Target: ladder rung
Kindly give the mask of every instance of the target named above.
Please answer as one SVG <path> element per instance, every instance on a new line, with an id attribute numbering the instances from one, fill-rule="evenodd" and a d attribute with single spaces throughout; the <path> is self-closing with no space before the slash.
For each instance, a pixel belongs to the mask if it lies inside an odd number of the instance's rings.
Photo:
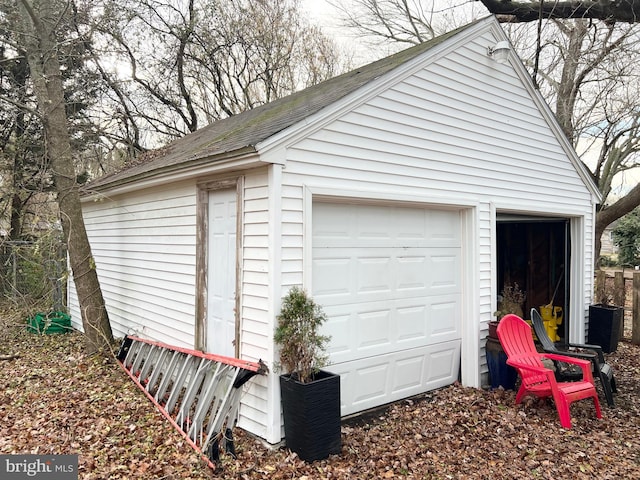
<path id="1" fill-rule="evenodd" d="M 153 371 L 149 377 L 147 387 L 147 391 L 153 395 L 157 389 L 156 387 L 160 378 L 165 374 L 168 366 L 167 363 L 167 358 L 171 352 L 166 349 L 161 349 L 157 362 L 153 369 Z"/>
<path id="2" fill-rule="evenodd" d="M 139 342 L 132 342 L 130 346 L 127 354 L 125 359 L 123 363 L 124 363 L 125 368 L 130 369 L 137 355 L 138 351 L 142 348 L 143 344 Z"/>
<path id="3" fill-rule="evenodd" d="M 179 367 L 181 358 L 186 355 L 180 352 L 174 351 L 172 357 L 166 370 L 161 381 L 157 391 L 154 397 L 155 400 L 161 403 L 165 403 L 164 401 L 164 397 L 173 379 L 174 371 Z"/>
<path id="4" fill-rule="evenodd" d="M 198 397 L 197 406 L 191 420 L 191 426 L 188 433 L 192 439 L 197 440 L 198 436 L 202 437 L 202 433 L 204 429 L 204 422 L 210 406 L 215 398 L 216 389 L 220 376 L 224 374 L 224 366 L 220 363 L 215 363 L 215 369 L 211 368 L 207 373 L 204 379 L 201 392 Z M 204 440 L 200 437 L 200 441 Z"/>
<path id="5" fill-rule="evenodd" d="M 166 410 L 170 413 L 174 411 L 176 404 L 180 399 L 180 397 L 188 387 L 188 381 L 191 377 L 195 366 L 196 358 L 194 357 L 187 356 L 182 364 L 174 381 L 173 385 L 170 385 L 170 390 L 169 397 L 165 406 Z"/>
<path id="6" fill-rule="evenodd" d="M 136 355 L 135 359 L 130 370 L 138 379 L 141 366 L 143 363 L 147 355 L 149 350 L 151 349 L 152 345 L 148 344 L 143 344 L 140 348 Z"/>
<path id="7" fill-rule="evenodd" d="M 144 360 L 144 363 L 140 371 L 139 378 L 141 382 L 148 382 L 148 378 L 151 371 L 158 366 L 158 358 L 160 354 L 160 348 L 152 344 L 151 347 L 148 351 L 146 356 Z"/>
<path id="8" fill-rule="evenodd" d="M 201 361 L 194 373 L 194 377 L 189 382 L 189 386 L 186 390 L 182 399 L 181 405 L 178 412 L 175 417 L 175 421 L 184 428 L 187 419 L 191 420 L 189 413 L 193 404 L 196 400 L 196 395 L 201 389 L 208 369 L 211 368 L 211 362 L 206 359 L 201 359 Z"/>
<path id="9" fill-rule="evenodd" d="M 264 374 L 267 368 L 260 362 L 256 363 L 182 348 L 129 336 L 124 339 L 117 358 L 123 368 L 192 446 L 204 456 L 209 446 L 218 446 L 217 441 L 225 428 L 230 431 L 237 418 L 243 384 L 255 374 Z M 210 466 L 214 466 L 210 457 L 207 462 Z"/>
<path id="10" fill-rule="evenodd" d="M 224 390 L 220 392 L 221 394 L 216 403 L 212 404 L 211 413 L 207 427 L 207 436 L 204 442 L 207 444 L 211 441 L 213 437 L 218 435 L 222 430 L 222 428 L 228 419 L 230 418 L 229 411 L 234 405 L 235 401 L 229 402 L 229 399 L 234 397 L 233 393 L 240 394 L 241 389 L 234 389 L 233 386 L 237 371 L 235 373 Z"/>

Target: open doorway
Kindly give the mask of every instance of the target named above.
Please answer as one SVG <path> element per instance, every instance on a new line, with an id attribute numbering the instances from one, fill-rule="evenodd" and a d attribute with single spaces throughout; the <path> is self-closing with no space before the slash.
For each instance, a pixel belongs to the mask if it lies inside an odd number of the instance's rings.
<path id="1" fill-rule="evenodd" d="M 562 308 L 563 320 L 556 333 L 561 338 L 568 338 L 569 274 L 570 244 L 569 223 L 568 219 L 500 214 L 497 219 L 497 292 L 502 292 L 504 286 L 516 283 L 526 295 L 523 311 L 525 320 L 530 318 L 530 309 L 552 304 Z"/>

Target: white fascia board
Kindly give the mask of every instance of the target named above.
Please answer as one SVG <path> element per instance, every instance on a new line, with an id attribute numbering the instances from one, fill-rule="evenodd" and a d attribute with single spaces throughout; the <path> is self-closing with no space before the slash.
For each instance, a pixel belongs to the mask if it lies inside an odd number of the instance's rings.
<path id="1" fill-rule="evenodd" d="M 155 172 L 147 178 L 132 177 L 125 182 L 114 186 L 102 188 L 94 192 L 83 194 L 81 202 L 90 202 L 108 197 L 127 193 L 157 186 L 209 175 L 220 174 L 228 172 L 244 170 L 264 165 L 259 156 L 255 153 L 235 157 L 231 157 L 221 160 L 214 158 L 205 164 L 199 163 L 197 166 L 189 167 L 180 166 L 179 168 L 167 170 L 166 172 L 160 173 Z"/>

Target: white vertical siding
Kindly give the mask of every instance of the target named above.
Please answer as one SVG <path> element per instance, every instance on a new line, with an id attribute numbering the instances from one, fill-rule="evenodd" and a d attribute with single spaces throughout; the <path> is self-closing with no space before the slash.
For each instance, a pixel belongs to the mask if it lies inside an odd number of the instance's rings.
<path id="1" fill-rule="evenodd" d="M 119 338 L 131 332 L 176 345 L 193 348 L 195 308 L 195 223 L 196 201 L 194 184 L 182 184 L 174 187 L 147 190 L 121 197 L 88 203 L 83 206 L 85 222 L 114 335 Z M 70 305 L 73 322 L 79 322 L 80 316 L 75 289 L 71 284 Z"/>
<path id="2" fill-rule="evenodd" d="M 269 253 L 269 223 L 267 173 L 264 169 L 262 172 L 245 176 L 242 208 L 243 220 L 242 264 L 241 283 L 242 287 L 241 338 L 241 351 L 243 358 L 254 361 L 267 358 L 266 339 L 270 336 L 269 331 L 270 326 L 265 318 L 268 311 L 269 289 L 268 277 L 269 265 L 268 261 Z"/>

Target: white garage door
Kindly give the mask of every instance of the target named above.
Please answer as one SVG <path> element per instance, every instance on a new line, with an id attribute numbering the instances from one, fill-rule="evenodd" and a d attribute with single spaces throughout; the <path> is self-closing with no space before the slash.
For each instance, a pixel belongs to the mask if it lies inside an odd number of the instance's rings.
<path id="1" fill-rule="evenodd" d="M 453 383 L 457 379 L 460 362 L 462 281 L 461 240 L 461 220 L 459 211 L 390 206 L 328 203 L 315 201 L 313 205 L 313 296 L 330 318 L 323 331 L 331 337 L 329 370 L 341 375 L 342 401 L 342 414 L 346 415 Z"/>

